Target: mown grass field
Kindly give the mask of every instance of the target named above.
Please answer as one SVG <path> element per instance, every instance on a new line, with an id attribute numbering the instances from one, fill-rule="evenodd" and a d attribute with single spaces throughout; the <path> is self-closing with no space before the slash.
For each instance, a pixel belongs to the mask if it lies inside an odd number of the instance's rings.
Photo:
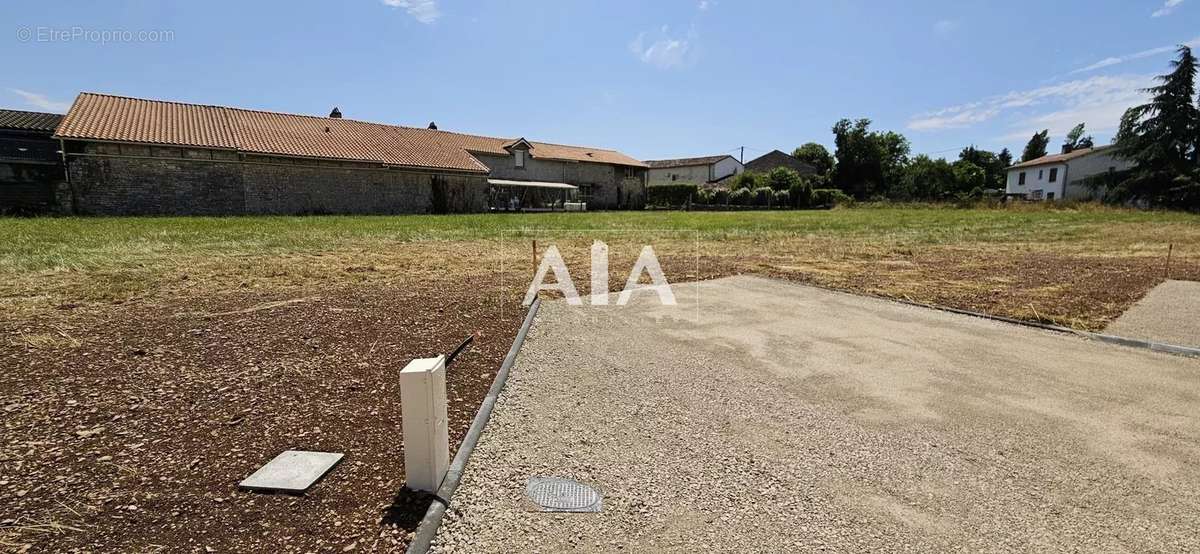
<path id="1" fill-rule="evenodd" d="M 686 270 L 675 279 L 755 271 L 842 289 L 989 311 L 1029 319 L 1044 319 L 1085 328 L 1098 328 L 1165 275 L 1168 245 L 1173 245 L 1173 278 L 1194 277 L 1200 253 L 1200 218 L 1196 215 L 1086 207 L 1069 209 L 1027 206 L 1001 209 L 957 209 L 942 207 L 889 207 L 789 212 L 636 212 L 378 217 L 94 218 L 0 219 L 0 307 L 11 317 L 31 316 L 63 304 L 101 310 L 104 304 L 264 287 L 275 291 L 318 286 L 418 280 L 431 275 L 492 276 L 508 261 L 515 280 L 528 273 L 525 241 L 585 245 L 593 239 L 655 245 L 667 266 Z M 988 298 L 999 294 L 1012 298 L 998 302 Z"/>

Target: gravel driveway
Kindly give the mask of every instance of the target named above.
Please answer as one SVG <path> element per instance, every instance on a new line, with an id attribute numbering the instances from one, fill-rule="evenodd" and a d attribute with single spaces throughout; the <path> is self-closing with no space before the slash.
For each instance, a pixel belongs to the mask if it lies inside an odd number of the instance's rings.
<path id="1" fill-rule="evenodd" d="M 681 307 L 662 307 L 648 294 L 634 307 L 600 309 L 545 302 L 436 540 L 439 551 L 485 552 L 630 551 L 1015 551 L 1037 550 L 1200 551 L 1200 361 L 1093 342 L 1077 337 L 752 277 L 738 277 L 680 286 Z M 522 496 L 528 476 L 565 476 L 593 485 L 604 494 L 604 512 L 597 514 L 534 513 Z"/>

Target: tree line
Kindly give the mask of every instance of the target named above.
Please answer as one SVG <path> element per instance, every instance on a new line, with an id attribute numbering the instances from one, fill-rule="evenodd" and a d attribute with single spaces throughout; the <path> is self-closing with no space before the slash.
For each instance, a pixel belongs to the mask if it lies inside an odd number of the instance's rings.
<path id="1" fill-rule="evenodd" d="M 804 177 L 810 189 L 835 188 L 858 200 L 935 201 L 958 200 L 980 196 L 989 190 L 1004 190 L 1007 170 L 1015 162 L 1007 147 L 998 153 L 969 146 L 962 149 L 954 162 L 921 154 L 912 157 L 909 141 L 899 132 L 872 130 L 870 119 L 841 119 L 832 127 L 835 149 L 832 154 L 820 143 L 811 142 L 794 149 L 793 156 L 817 169 L 816 175 Z M 1168 74 L 1156 77 L 1159 85 L 1146 89 L 1152 100 L 1126 111 L 1113 142 L 1114 154 L 1132 162 L 1132 169 L 1101 176 L 1086 184 L 1103 189 L 1105 201 L 1174 208 L 1200 209 L 1200 103 L 1195 86 L 1198 63 L 1190 48 L 1181 46 Z M 1050 139 L 1048 129 L 1034 134 L 1022 150 L 1021 162 L 1047 156 Z M 1063 144 L 1071 150 L 1096 146 L 1082 122 L 1068 133 Z"/>

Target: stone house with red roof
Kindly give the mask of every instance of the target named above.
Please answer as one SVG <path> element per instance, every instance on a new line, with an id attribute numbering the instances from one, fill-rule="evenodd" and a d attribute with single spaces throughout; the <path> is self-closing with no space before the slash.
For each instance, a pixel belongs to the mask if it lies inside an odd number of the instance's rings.
<path id="1" fill-rule="evenodd" d="M 53 135 L 64 151 L 69 205 L 74 213 L 112 215 L 336 214 L 457 213 L 487 211 L 492 179 L 539 182 L 551 179 L 589 193 L 592 209 L 639 207 L 644 197 L 644 164 L 615 151 L 472 135 L 351 120 L 334 115 L 321 117 L 87 93 L 80 94 Z"/>

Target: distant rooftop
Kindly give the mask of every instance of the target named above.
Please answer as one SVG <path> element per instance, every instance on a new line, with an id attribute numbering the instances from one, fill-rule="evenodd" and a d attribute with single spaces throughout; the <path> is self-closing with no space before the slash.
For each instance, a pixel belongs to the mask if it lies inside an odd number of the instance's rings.
<path id="1" fill-rule="evenodd" d="M 64 116 L 60 114 L 14 110 L 0 109 L 0 128 L 35 131 L 54 132 Z"/>
<path id="2" fill-rule="evenodd" d="M 726 158 L 733 158 L 729 155 L 718 155 L 714 156 L 674 159 L 648 160 L 644 163 L 653 169 L 681 167 L 700 166 L 710 165 L 718 162 Z"/>
<path id="3" fill-rule="evenodd" d="M 1110 149 L 1113 145 L 1105 145 L 1089 148 L 1083 148 L 1077 149 L 1065 154 L 1056 154 L 1044 156 L 1031 160 L 1013 165 L 1009 169 L 1023 168 L 1028 167 L 1051 164 L 1060 163 L 1088 155 Z"/>

